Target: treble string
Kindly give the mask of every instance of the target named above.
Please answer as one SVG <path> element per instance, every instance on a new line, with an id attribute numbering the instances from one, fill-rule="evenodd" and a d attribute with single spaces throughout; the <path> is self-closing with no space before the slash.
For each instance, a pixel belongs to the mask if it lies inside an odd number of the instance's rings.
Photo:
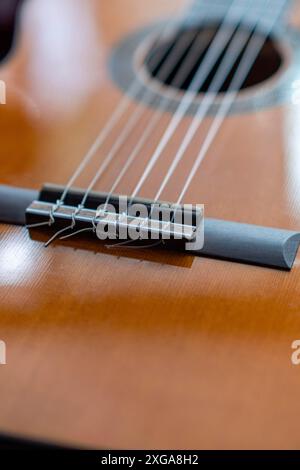
<path id="1" fill-rule="evenodd" d="M 232 27 L 228 27 L 228 22 L 229 24 L 236 18 L 237 10 L 237 6 L 241 7 L 241 0 L 234 0 L 217 33 L 210 44 L 207 52 L 208 56 L 208 64 L 200 64 L 201 74 L 198 73 L 197 82 L 194 81 L 185 94 L 186 97 L 191 92 L 198 89 L 206 80 L 222 52 L 221 44 L 223 47 L 231 38 L 237 26 Z M 112 188 L 108 194 L 105 204 L 105 208 L 108 206 L 109 201 L 114 189 L 117 185 L 137 155 L 142 146 L 156 124 L 163 111 L 167 106 L 168 100 L 164 98 L 161 107 L 162 111 L 155 114 L 133 152 L 129 157 L 123 169 L 114 183 Z M 89 194 L 105 169 L 107 164 L 108 159 L 110 162 L 111 155 L 115 150 L 115 145 L 110 153 L 96 173 L 86 191 L 79 207 L 84 207 Z M 93 221 L 92 227 L 79 230 L 65 236 L 60 239 L 65 239 L 86 231 L 92 230 L 96 231 L 96 219 L 105 209 L 97 211 Z M 161 82 L 169 76 L 174 68 L 168 66 L 161 71 L 160 78 Z M 188 69 L 184 70 L 181 66 L 174 79 L 175 83 L 183 74 L 188 72 Z M 187 63 L 191 62 L 190 58 L 192 53 L 196 48 L 192 47 L 187 54 Z M 140 117 L 139 112 L 132 118 L 134 125 Z M 177 58 L 177 62 L 180 62 L 180 55 L 178 61 L 178 51 L 175 46 L 174 54 L 174 58 Z M 132 122 L 129 122 L 129 127 L 127 126 L 125 130 L 125 136 L 127 137 L 128 130 L 131 130 Z M 174 59 L 169 59 L 167 65 L 175 66 Z M 245 12 L 245 7 L 242 10 L 242 17 Z M 74 223 L 73 225 L 67 228 L 74 229 Z M 201 44 L 201 48 L 205 48 L 205 44 Z M 118 147 L 121 143 L 117 141 L 116 144 Z M 152 99 L 152 94 L 149 93 L 149 98 Z M 187 52 L 185 48 L 181 53 Z M 184 60 L 183 67 L 187 64 Z M 198 41 L 194 45 L 199 46 Z M 186 78 L 184 77 L 182 84 Z M 179 45 L 182 43 L 179 41 Z"/>
<path id="2" fill-rule="evenodd" d="M 195 123 L 197 123 L 196 128 L 199 128 L 203 119 L 216 97 L 217 91 L 224 83 L 241 52 L 245 48 L 240 64 L 230 83 L 228 90 L 210 129 L 203 145 L 183 188 L 175 205 L 179 206 L 188 188 L 202 161 L 214 139 L 233 103 L 240 89 L 247 77 L 257 57 L 267 38 L 271 32 L 287 0 L 279 0 L 276 13 L 270 22 L 266 31 L 264 31 L 264 35 L 255 34 L 261 22 L 260 17 L 249 33 L 239 32 L 236 34 L 235 39 L 231 44 L 219 67 L 214 80 L 208 92 L 207 99 L 204 104 L 202 103 L 188 132 L 186 141 L 179 150 L 164 181 L 155 198 L 155 202 L 161 193 L 171 175 L 175 170 L 182 156 L 191 136 L 195 130 Z M 269 5 L 270 0 L 266 0 L 265 6 Z M 151 217 L 151 213 L 148 219 Z"/>
<path id="3" fill-rule="evenodd" d="M 244 52 L 236 72 L 231 80 L 225 95 L 221 102 L 219 109 L 210 127 L 203 144 L 184 185 L 174 206 L 180 206 L 185 195 L 202 162 L 220 129 L 233 104 L 237 97 L 238 93 L 246 79 L 254 63 L 266 40 L 271 33 L 286 3 L 286 0 L 278 0 L 277 7 L 275 14 L 265 30 L 263 34 L 255 34 L 262 22 L 260 18 L 254 28 L 252 36 Z M 176 217 L 177 208 L 173 215 L 173 219 Z M 266 0 L 266 7 L 270 2 L 272 0 Z M 172 170 L 175 171 L 175 165 Z M 201 120 L 198 124 L 201 125 Z M 158 195 L 161 191 L 159 189 Z"/>
<path id="4" fill-rule="evenodd" d="M 213 90 L 219 90 L 223 83 L 227 77 L 248 40 L 252 33 L 247 33 L 243 30 L 241 31 L 237 30 L 234 35 L 229 37 L 230 44 L 226 53 L 217 69 L 216 75 L 214 79 L 210 88 L 209 87 L 208 93 Z M 247 8 L 243 10 L 238 23 L 240 26 L 241 20 L 242 22 L 244 16 L 247 12 Z M 202 75 L 203 84 L 212 69 L 207 69 L 207 75 Z M 116 247 L 128 244 L 128 240 L 120 243 L 116 245 L 112 245 L 112 247 Z M 144 221 L 142 225 L 144 225 L 151 218 L 152 210 L 150 216 Z M 202 104 L 201 109 L 205 106 L 204 115 L 206 114 L 207 109 L 205 105 Z M 178 152 L 178 155 L 182 153 L 182 148 L 181 147 Z M 201 85 L 199 82 L 198 89 Z M 213 62 L 212 66 L 216 65 Z M 131 202 L 134 196 L 132 195 Z M 200 116 L 197 116 L 196 120 Z M 183 144 L 185 146 L 185 140 Z M 218 56 L 216 60 L 220 57 Z M 106 200 L 106 205 L 108 202 Z M 251 11 L 253 12 L 253 8 Z M 234 31 L 233 29 L 232 35 Z"/>
<path id="5" fill-rule="evenodd" d="M 184 93 L 183 98 L 156 149 L 149 161 L 131 196 L 132 200 L 138 193 L 151 172 L 154 166 L 160 157 L 177 129 L 197 96 L 200 88 L 205 82 L 224 49 L 224 44 L 226 45 L 231 38 L 235 31 L 236 27 L 227 27 L 236 21 L 240 22 L 247 10 L 244 4 L 249 5 L 249 0 L 234 0 L 223 20 L 217 34 L 208 49 L 203 60 L 186 92 Z"/>
<path id="6" fill-rule="evenodd" d="M 216 74 L 210 87 L 207 94 L 213 89 L 219 90 L 243 49 L 251 34 L 251 33 L 248 34 L 239 30 L 242 21 L 244 17 L 248 12 L 248 8 L 244 8 L 236 26 L 233 30 L 226 43 L 223 42 L 223 48 L 218 50 L 219 54 L 216 58 L 216 62 L 229 41 L 229 46 L 217 70 Z M 215 65 L 215 62 L 209 62 L 211 67 L 207 68 L 205 74 L 199 76 L 202 78 L 198 81 L 195 95 L 197 94 L 198 90 L 206 80 Z M 183 143 L 177 153 L 175 158 L 175 162 L 178 160 L 179 156 L 183 154 L 183 150 L 186 139 L 184 139 Z M 151 169 L 151 163 L 163 153 L 155 152 L 147 167 Z M 148 222 L 152 215 L 152 209 L 148 218 L 146 218 L 142 225 L 144 225 Z M 207 109 L 203 102 L 200 106 L 201 110 L 205 106 L 204 114 L 205 116 Z M 179 114 L 178 126 L 185 113 L 185 109 L 181 117 Z M 131 197 L 129 204 L 130 205 L 135 195 L 135 190 Z M 219 35 L 217 35 L 210 47 L 213 48 L 214 41 L 217 41 Z M 158 199 L 157 195 L 154 200 L 153 208 Z M 195 116 L 194 121 L 198 120 L 199 116 Z M 173 128 L 174 133 L 177 127 L 177 126 Z M 122 242 L 123 245 L 129 242 Z M 122 245 L 120 244 L 112 246 L 117 246 Z M 231 6 L 235 7 L 235 3 Z M 141 182 L 140 186 L 142 186 L 143 182 Z M 192 88 L 193 84 L 189 86 Z M 187 95 L 189 100 L 191 98 Z M 157 193 L 159 196 L 160 192 Z M 168 133 L 168 128 L 166 132 Z"/>
<path id="7" fill-rule="evenodd" d="M 226 53 L 207 91 L 204 96 L 200 106 L 199 106 L 190 126 L 175 156 L 161 185 L 154 198 L 155 201 L 158 200 L 175 170 L 185 154 L 196 133 L 199 129 L 204 120 L 207 115 L 219 92 L 229 75 L 233 67 L 257 26 L 258 25 L 254 25 L 248 30 L 241 30 L 237 32 Z"/>
<path id="8" fill-rule="evenodd" d="M 236 17 L 237 13 L 242 6 L 242 17 L 245 11 L 244 4 L 239 0 L 234 0 L 230 6 L 222 22 L 216 35 L 213 39 L 206 53 L 204 61 L 200 66 L 193 81 L 184 95 L 185 100 L 181 102 L 175 115 L 175 120 L 182 112 L 183 104 L 188 108 L 193 100 L 192 95 L 196 96 L 199 88 L 205 81 L 214 67 L 222 52 L 222 48 L 231 38 L 237 26 L 232 27 L 228 27 Z M 138 121 L 143 110 L 138 108 L 137 112 L 132 117 L 122 134 L 120 139 L 116 142 L 111 151 L 99 168 L 87 189 L 79 206 L 84 207 L 90 193 L 110 162 L 116 151 L 123 142 L 128 136 L 130 132 Z M 123 169 L 119 175 L 108 195 L 105 205 L 107 207 L 114 188 L 130 166 L 146 139 L 145 134 L 148 136 L 154 127 L 159 116 L 158 112 L 153 118 L 137 146 L 133 153 L 128 159 Z M 160 75 L 161 81 L 169 75 L 172 71 L 167 66 Z M 83 229 L 64 236 L 62 239 L 68 238 L 89 229 Z M 98 210 L 93 221 L 93 225 L 92 230 L 96 230 L 95 220 L 99 214 Z M 150 103 L 152 98 L 152 93 L 149 92 Z M 166 106 L 165 99 L 162 106 Z M 74 224 L 72 224 L 71 229 L 74 229 Z M 170 123 L 174 123 L 174 117 Z"/>
<path id="9" fill-rule="evenodd" d="M 162 152 L 165 145 L 167 145 L 172 133 L 174 133 L 180 122 L 183 114 L 187 111 L 198 92 L 198 90 L 207 78 L 221 54 L 224 46 L 230 39 L 235 29 L 228 26 L 236 17 L 241 7 L 244 11 L 244 3 L 249 0 L 232 0 L 232 1 L 215 37 L 209 47 L 205 55 L 205 59 L 201 64 L 193 80 L 185 94 L 176 112 L 167 129 L 157 150 L 150 161 L 137 187 L 132 195 L 133 198 L 143 183 L 152 168 L 152 160 L 156 160 Z M 111 155 L 116 150 L 113 147 L 113 152 L 110 153 L 99 168 L 87 189 L 81 204 L 85 204 L 89 194 L 104 172 L 111 161 Z M 140 117 L 139 107 L 131 119 L 123 133 L 122 144 L 128 136 L 128 127 L 133 130 Z M 126 169 L 130 167 L 130 163 L 135 157 L 130 156 L 126 164 Z M 149 90 L 149 98 L 151 103 L 152 98 L 152 94 Z M 156 87 L 162 89 L 162 85 L 156 84 Z M 151 121 L 148 126 L 155 127 Z M 115 147 L 119 147 L 120 143 L 116 142 Z M 122 176 L 125 174 L 125 170 L 122 170 Z M 145 131 L 148 135 L 149 130 Z M 119 180 L 120 174 L 117 178 Z"/>
<path id="10" fill-rule="evenodd" d="M 230 83 L 228 91 L 222 101 L 220 106 L 202 146 L 189 175 L 181 191 L 176 204 L 180 204 L 182 201 L 192 181 L 202 162 L 214 140 L 224 120 L 230 111 L 233 104 L 237 97 L 239 91 L 246 79 L 254 63 L 266 40 L 271 33 L 286 3 L 286 0 L 278 0 L 278 9 L 266 29 L 263 35 L 259 35 L 257 34 L 253 36 L 242 59 L 237 72 Z M 268 4 L 273 3 L 268 0 Z"/>
<path id="11" fill-rule="evenodd" d="M 225 106 L 221 106 L 220 110 L 222 110 L 222 114 L 218 113 L 218 117 L 215 119 L 214 124 L 212 127 L 212 131 L 208 134 L 206 141 L 206 147 L 204 144 L 204 150 L 211 145 L 212 141 L 224 119 L 226 116 L 226 112 L 227 108 L 230 109 L 231 104 L 231 100 L 226 100 L 227 96 L 225 97 L 226 107 L 223 101 L 221 104 Z M 201 162 L 200 160 L 201 160 L 206 152 L 204 154 L 201 151 L 194 165 L 190 175 L 180 195 L 178 200 L 181 201 L 183 197 L 185 192 L 187 189 L 199 166 Z M 178 155 L 180 155 L 180 159 L 185 152 L 185 148 L 188 146 L 189 140 L 187 136 L 184 141 L 184 146 L 181 146 L 180 152 L 177 155 L 177 160 L 175 161 L 179 163 L 179 159 Z M 189 130 L 188 135 L 191 137 L 195 129 L 195 133 L 196 131 L 195 125 L 193 122 L 192 127 L 193 131 Z M 235 55 L 231 53 L 235 50 L 232 45 L 231 45 L 228 50 L 231 54 L 231 59 Z M 243 63 L 248 61 L 246 60 L 244 55 L 244 59 L 242 62 L 239 67 L 239 70 L 243 69 L 243 70 L 247 68 L 242 66 Z M 234 83 L 236 87 L 236 82 L 237 81 L 236 76 L 240 77 L 242 76 L 242 72 L 236 74 L 235 77 L 236 81 L 234 80 Z M 201 85 L 194 90 L 190 90 L 197 95 L 199 87 L 201 87 Z M 248 64 L 249 68 L 248 69 L 248 73 L 246 70 L 246 77 L 249 72 L 249 71 L 252 66 L 252 64 Z M 177 165 L 173 164 L 175 165 L 172 165 L 172 172 L 174 171 Z M 230 71 L 232 67 L 236 61 L 237 57 L 235 57 L 234 61 L 230 69 L 229 68 Z M 241 41 L 242 37 L 240 31 L 239 36 L 239 41 Z M 172 173 L 171 174 L 169 170 L 168 175 L 168 179 L 170 178 Z M 234 29 L 229 37 L 229 41 L 230 40 L 234 31 Z M 223 49 L 224 45 L 224 42 L 223 42 L 221 50 L 225 50 Z M 208 106 L 208 102 L 207 100 L 205 105 L 206 107 Z M 281 3 L 285 3 L 286 0 L 282 0 Z M 186 110 L 188 109 L 191 103 L 189 103 Z M 170 126 L 169 126 L 166 132 L 169 130 L 170 132 Z M 266 40 L 264 39 L 261 46 L 261 48 L 264 42 Z M 258 44 L 256 40 L 256 47 L 258 47 Z M 227 66 L 228 64 L 228 60 L 229 60 L 227 55 Z M 242 47 L 242 49 L 244 48 L 245 44 L 245 42 Z M 214 86 L 216 87 L 217 82 L 215 82 Z M 212 45 L 211 43 L 209 49 L 211 49 Z M 235 89 L 233 85 L 232 86 L 233 91 Z M 228 22 L 228 18 L 229 20 L 228 15 L 226 17 Z M 202 113 L 203 111 L 206 108 L 202 108 Z M 186 111 L 184 111 L 182 116 L 184 115 Z M 160 156 L 156 152 L 156 156 Z M 133 195 L 132 197 L 134 197 L 135 193 L 135 191 Z M 74 228 L 73 224 L 72 226 L 72 230 Z M 255 40 L 255 37 L 251 38 Z M 248 50 L 248 46 L 246 50 L 247 52 Z M 251 45 L 253 41 L 252 39 L 251 43 Z M 258 53 L 260 51 L 257 51 L 257 55 Z M 217 61 L 218 57 L 218 55 L 216 59 Z M 176 129 L 178 127 L 175 127 L 175 131 Z M 140 183 L 139 181 L 138 185 L 138 187 Z M 86 197 L 84 201 L 85 203 L 86 199 Z M 216 38 L 219 35 L 217 34 Z M 234 17 L 232 17 L 233 21 Z M 230 85 L 230 89 L 231 91 L 231 87 Z M 185 103 L 186 107 L 187 103 Z M 174 123 L 173 121 L 173 125 L 174 127 Z M 164 146 L 161 151 L 162 152 Z M 234 2 L 237 3 L 239 2 Z M 271 29 L 272 31 L 272 26 Z M 223 39 L 224 41 L 224 36 Z M 224 64 L 223 67 L 224 69 Z M 193 102 L 193 97 L 192 100 Z M 151 172 L 151 167 L 150 170 Z"/>

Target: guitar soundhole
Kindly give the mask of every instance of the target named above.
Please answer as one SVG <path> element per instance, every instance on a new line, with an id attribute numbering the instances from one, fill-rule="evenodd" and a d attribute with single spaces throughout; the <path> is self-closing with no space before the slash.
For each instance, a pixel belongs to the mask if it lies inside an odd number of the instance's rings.
<path id="1" fill-rule="evenodd" d="M 144 64 L 146 71 L 149 75 L 165 85 L 174 88 L 184 91 L 189 89 L 197 71 L 203 62 L 207 52 L 215 36 L 218 29 L 218 25 L 194 28 L 183 29 L 174 36 L 165 41 L 157 41 L 145 55 Z M 241 89 L 248 89 L 258 85 L 273 77 L 281 68 L 284 62 L 284 58 L 277 41 L 270 36 L 265 43 L 254 64 L 247 78 Z M 225 45 L 219 57 L 211 71 L 204 82 L 198 90 L 199 93 L 204 93 L 208 91 L 215 76 L 222 60 L 228 51 L 228 45 Z M 240 65 L 245 49 L 244 48 L 221 87 L 218 91 L 222 93 L 226 92 L 234 75 L 237 71 Z M 172 55 L 172 51 L 179 51 L 178 59 L 168 73 L 168 68 L 164 66 Z M 182 79 L 176 79 L 176 77 L 185 77 Z"/>

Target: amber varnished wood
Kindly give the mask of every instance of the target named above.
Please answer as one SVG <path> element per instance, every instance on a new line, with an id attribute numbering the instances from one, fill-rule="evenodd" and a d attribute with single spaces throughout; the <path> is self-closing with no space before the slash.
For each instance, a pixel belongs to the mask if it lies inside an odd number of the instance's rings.
<path id="1" fill-rule="evenodd" d="M 300 337 L 300 257 L 290 273 L 216 260 L 187 257 L 181 254 L 125 250 L 82 250 L 79 242 L 55 244 L 46 249 L 41 243 L 30 239 L 25 228 L 0 225 L 0 338 L 7 344 L 7 365 L 0 367 L 0 431 L 55 442 L 89 447 L 138 448 L 300 448 L 300 367 L 291 364 L 292 342 Z M 106 62 L 114 44 L 130 32 L 175 11 L 182 2 L 154 0 L 28 0 L 22 12 L 21 28 L 14 49 L 0 68 L 0 78 L 7 82 L 7 104 L 0 107 L 0 147 L 1 183 L 38 189 L 45 181 L 64 185 L 122 95 L 110 78 Z M 228 118 L 186 196 L 186 202 L 204 203 L 207 216 L 296 230 L 300 227 L 299 107 L 290 102 L 284 105 Z M 190 168 L 209 123 L 209 118 L 162 196 L 166 200 L 175 200 Z M 186 118 L 164 156 L 139 196 L 153 197 L 190 120 Z M 116 160 L 97 186 L 99 190 L 108 191 L 122 164 L 153 111 L 149 110 Z M 137 163 L 117 190 L 127 194 L 133 189 L 155 145 L 155 139 L 151 139 Z M 96 161 L 79 183 L 84 188 L 96 167 Z M 120 127 L 103 148 L 100 158 L 113 143 Z"/>

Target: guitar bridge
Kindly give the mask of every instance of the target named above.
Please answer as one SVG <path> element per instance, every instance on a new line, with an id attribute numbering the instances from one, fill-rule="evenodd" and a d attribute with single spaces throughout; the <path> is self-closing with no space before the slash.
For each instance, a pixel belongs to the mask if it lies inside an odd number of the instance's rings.
<path id="1" fill-rule="evenodd" d="M 165 241 L 160 233 L 161 237 L 156 243 L 182 250 L 188 251 L 187 242 L 190 238 L 188 234 L 192 234 L 194 227 L 201 243 L 202 230 L 204 225 L 205 244 L 202 249 L 193 250 L 191 254 L 209 257 L 288 270 L 292 268 L 298 249 L 300 241 L 300 233 L 296 231 L 208 218 L 202 219 L 199 226 L 191 224 L 188 228 L 187 235 L 184 240 L 169 240 Z M 62 219 L 58 219 L 56 211 L 51 211 L 55 224 L 49 224 L 51 220 L 48 209 L 55 208 L 57 201 L 61 196 L 63 188 L 56 186 L 46 186 L 40 193 L 37 191 L 0 185 L 0 222 L 18 225 L 27 225 L 32 236 L 36 230 L 43 230 L 47 236 L 53 236 L 57 234 L 58 224 L 64 232 L 62 236 L 77 232 L 80 223 L 85 228 L 90 230 L 85 232 L 95 237 L 95 233 L 90 223 L 97 210 L 97 204 L 107 200 L 107 195 L 102 193 L 91 193 L 87 201 L 92 212 L 87 212 L 87 219 L 82 220 L 76 219 L 76 210 L 82 201 L 83 191 L 71 190 L 65 200 L 67 209 L 71 207 L 71 211 L 64 214 Z M 141 199 L 137 201 L 147 202 L 151 205 L 151 201 Z M 74 216 L 76 225 L 71 229 Z"/>
<path id="2" fill-rule="evenodd" d="M 68 238 L 82 234 L 89 234 L 102 240 L 108 240 L 112 242 L 145 243 L 160 242 L 175 249 L 185 249 L 186 245 L 188 249 L 202 249 L 204 241 L 203 206 L 185 206 L 162 202 L 154 202 L 150 200 L 140 198 L 128 199 L 124 196 L 110 195 L 105 193 L 91 192 L 86 199 L 84 206 L 80 206 L 84 196 L 84 191 L 77 189 L 70 189 L 62 204 L 60 200 L 64 188 L 57 186 L 49 185 L 43 187 L 38 200 L 34 200 L 26 210 L 26 224 L 32 235 L 35 230 L 41 230 L 48 233 L 50 242 L 55 238 Z"/>

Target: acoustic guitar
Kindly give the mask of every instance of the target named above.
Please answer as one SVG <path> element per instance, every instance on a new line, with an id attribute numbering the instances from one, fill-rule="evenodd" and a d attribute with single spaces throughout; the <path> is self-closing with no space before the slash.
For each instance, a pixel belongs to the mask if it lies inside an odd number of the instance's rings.
<path id="1" fill-rule="evenodd" d="M 34 440 L 81 448 L 208 449 L 299 448 L 300 336 L 300 267 L 297 252 L 300 239 L 300 31 L 298 2 L 286 0 L 42 0 L 14 1 L 6 23 L 3 19 L 0 73 L 0 135 L 1 139 L 0 236 L 0 433 Z M 134 227 L 137 238 L 120 239 L 121 230 Z M 177 221 L 177 213 L 189 208 L 190 222 Z M 147 209 L 147 215 L 128 213 L 136 205 Z M 168 223 L 160 217 L 163 207 L 169 216 Z M 115 228 L 115 240 L 108 232 Z"/>

